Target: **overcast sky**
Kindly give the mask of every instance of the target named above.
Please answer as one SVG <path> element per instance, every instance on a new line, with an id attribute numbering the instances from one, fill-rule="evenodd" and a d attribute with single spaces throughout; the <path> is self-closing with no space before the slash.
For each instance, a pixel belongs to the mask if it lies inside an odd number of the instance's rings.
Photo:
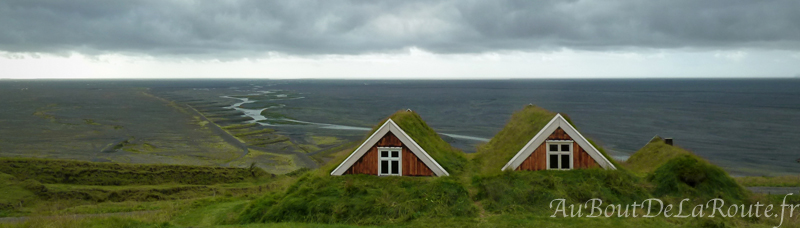
<path id="1" fill-rule="evenodd" d="M 79 0 L 0 0 L 0 78 L 385 78 L 519 78 L 738 77 L 800 77 L 800 0 L 755 1 L 720 0 L 716 1 L 679 0 L 661 1 L 639 0 L 555 1 L 290 1 L 236 0 L 217 1 L 165 0 L 117 1 Z"/>

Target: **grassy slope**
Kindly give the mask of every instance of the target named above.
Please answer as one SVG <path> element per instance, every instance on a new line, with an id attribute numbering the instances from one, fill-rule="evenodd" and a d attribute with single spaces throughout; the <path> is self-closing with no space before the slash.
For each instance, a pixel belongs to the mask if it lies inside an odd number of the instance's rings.
<path id="1" fill-rule="evenodd" d="M 258 169 L 228 168 L 189 166 L 142 165 L 81 162 L 77 161 L 24 158 L 0 158 L 0 169 L 5 173 L 0 173 L 0 217 L 9 216 L 47 215 L 65 213 L 102 213 L 146 210 L 153 207 L 133 202 L 151 202 L 192 199 L 216 196 L 234 196 L 256 194 L 280 188 L 280 180 Z"/>
<path id="2" fill-rule="evenodd" d="M 735 177 L 736 180 L 740 185 L 750 187 L 760 186 L 769 187 L 800 187 L 800 175 L 789 175 L 787 176 L 765 177 L 753 176 Z"/>
<path id="3" fill-rule="evenodd" d="M 204 185 L 208 184 L 240 182 L 249 178 L 270 175 L 259 169 L 250 169 L 215 167 L 176 165 L 155 165 L 104 163 L 64 160 L 25 158 L 0 158 L 0 171 L 14 176 L 20 179 L 32 179 L 45 184 L 56 183 L 94 185 L 150 185 L 170 183 L 193 184 Z"/>
<path id="4" fill-rule="evenodd" d="M 8 215 L 12 211 L 16 208 L 21 206 L 28 205 L 37 198 L 34 193 L 26 189 L 22 183 L 16 178 L 8 174 L 0 173 L 0 217 Z"/>
<path id="5" fill-rule="evenodd" d="M 565 199 L 568 204 L 583 203 L 590 199 L 595 198 L 601 199 L 605 203 L 621 204 L 639 202 L 650 197 L 645 184 L 641 179 L 627 172 L 618 170 L 587 169 L 567 171 L 515 171 L 503 172 L 498 175 L 477 176 L 473 178 L 474 185 L 479 189 L 475 199 L 481 202 L 483 206 L 487 211 L 495 213 L 518 213 L 529 212 L 542 214 L 553 213 L 549 206 L 553 199 Z"/>

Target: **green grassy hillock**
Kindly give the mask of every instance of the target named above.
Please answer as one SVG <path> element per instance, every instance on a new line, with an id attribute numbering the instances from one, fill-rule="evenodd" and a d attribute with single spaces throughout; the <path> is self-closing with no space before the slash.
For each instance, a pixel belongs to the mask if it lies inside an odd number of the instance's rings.
<path id="1" fill-rule="evenodd" d="M 0 173 L 0 217 L 4 217 L 7 212 L 28 204 L 33 201 L 37 198 L 35 194 L 24 187 L 23 183 L 19 180 L 13 176 L 5 173 Z"/>
<path id="2" fill-rule="evenodd" d="M 308 175 L 301 178 L 283 194 L 269 195 L 251 204 L 242 214 L 240 218 L 243 223 L 262 222 L 298 222 L 321 223 L 342 223 L 364 225 L 378 225 L 402 222 L 418 218 L 444 218 L 474 216 L 476 212 L 470 199 L 466 188 L 453 177 L 428 178 L 408 177 L 382 177 L 363 175 L 347 175 L 334 177 L 322 175 Z"/>
<path id="3" fill-rule="evenodd" d="M 641 174 L 646 175 L 646 179 L 654 186 L 653 195 L 657 197 L 686 197 L 702 199 L 709 199 L 717 197 L 735 202 L 742 201 L 748 197 L 748 192 L 722 169 L 682 148 L 666 144 L 662 138 L 656 136 L 646 145 L 635 153 L 625 162 L 625 166 Z"/>
<path id="4" fill-rule="evenodd" d="M 692 154 L 680 154 L 660 166 L 647 176 L 648 180 L 656 186 L 652 193 L 657 197 L 668 196 L 683 198 L 695 198 L 704 199 L 719 198 L 733 202 L 740 202 L 744 200 L 748 197 L 746 190 L 742 187 L 722 169 Z"/>
<path id="5" fill-rule="evenodd" d="M 629 168 L 630 170 L 642 173 L 649 173 L 662 165 L 671 159 L 679 156 L 691 153 L 679 147 L 666 144 L 664 140 L 661 137 L 655 136 L 650 142 L 630 156 L 629 159 L 624 162 L 625 167 Z"/>
<path id="6" fill-rule="evenodd" d="M 613 204 L 639 202 L 650 197 L 644 181 L 628 172 L 620 170 L 607 170 L 596 168 L 565 171 L 544 170 L 540 171 L 506 171 L 497 175 L 485 176 L 477 176 L 473 178 L 473 183 L 478 189 L 476 200 L 480 201 L 486 210 L 494 213 L 517 212 L 553 212 L 549 206 L 551 201 L 555 199 L 565 199 L 568 204 L 581 204 L 590 199 L 597 198 L 603 200 L 604 204 L 615 203 Z"/>
<path id="7" fill-rule="evenodd" d="M 260 169 L 249 169 L 176 165 L 158 165 L 102 163 L 66 160 L 39 159 L 33 158 L 0 158 L 0 171 L 11 175 L 19 179 L 31 179 L 46 184 L 114 185 L 153 185 L 169 183 L 205 185 L 211 184 L 240 182 L 249 179 L 271 175 Z"/>

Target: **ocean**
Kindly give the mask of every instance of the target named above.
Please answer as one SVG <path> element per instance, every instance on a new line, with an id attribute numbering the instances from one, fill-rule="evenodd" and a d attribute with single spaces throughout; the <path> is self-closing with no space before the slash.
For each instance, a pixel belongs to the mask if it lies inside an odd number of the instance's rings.
<path id="1" fill-rule="evenodd" d="M 423 81 L 335 81 L 313 80 L 286 81 L 274 87 L 301 92 L 308 99 L 296 101 L 293 105 L 302 106 L 314 105 L 320 108 L 321 115 L 343 118 L 358 116 L 374 123 L 397 110 L 412 109 L 417 112 L 435 129 L 441 132 L 488 139 L 500 130 L 514 111 L 531 104 L 569 115 L 582 134 L 596 141 L 614 157 L 623 160 L 639 149 L 656 135 L 673 138 L 676 145 L 689 150 L 737 175 L 788 175 L 800 173 L 800 102 L 800 79 L 608 79 L 586 80 L 570 79 L 565 80 Z M 342 122 L 335 119 L 325 119 L 334 124 Z M 473 152 L 475 148 L 463 147 L 466 152 Z"/>
<path id="2" fill-rule="evenodd" d="M 5 91 L 3 106 L 10 107 L 36 102 L 47 105 L 46 99 L 61 99 L 78 107 L 86 106 L 75 101 L 81 97 L 65 99 L 62 95 L 50 95 L 23 101 L 21 94 L 54 91 L 113 90 L 119 88 L 145 89 L 156 94 L 179 90 L 193 90 L 197 97 L 214 97 L 221 100 L 220 95 L 245 95 L 260 91 L 283 91 L 292 94 L 292 99 L 281 100 L 275 107 L 285 109 L 288 116 L 297 121 L 317 124 L 340 132 L 344 135 L 361 135 L 379 121 L 397 110 L 411 109 L 419 113 L 431 127 L 455 140 L 454 145 L 468 153 L 474 152 L 476 146 L 485 142 L 500 130 L 514 111 L 531 104 L 569 115 L 582 134 L 601 145 L 616 159 L 623 160 L 647 143 L 655 135 L 674 138 L 676 145 L 689 150 L 736 175 L 795 175 L 800 173 L 800 98 L 800 79 L 541 79 L 519 80 L 252 80 L 237 79 L 232 80 L 215 79 L 208 80 L 0 80 L 0 90 Z M 6 112 L 0 122 L 25 124 L 16 120 L 20 115 Z M 43 108 L 30 106 L 22 114 L 27 115 Z M 0 127 L 2 134 L 19 134 Z M 203 94 L 215 90 L 222 94 Z"/>

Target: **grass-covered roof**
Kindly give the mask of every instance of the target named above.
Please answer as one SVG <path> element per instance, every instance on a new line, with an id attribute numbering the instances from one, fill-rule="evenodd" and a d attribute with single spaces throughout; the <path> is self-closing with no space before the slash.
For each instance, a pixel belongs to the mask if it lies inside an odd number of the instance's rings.
<path id="1" fill-rule="evenodd" d="M 410 137 L 449 173 L 460 172 L 466 164 L 467 160 L 463 152 L 453 147 L 442 139 L 436 131 L 429 127 L 426 123 L 416 112 L 404 110 L 396 112 L 376 125 L 365 138 L 362 142 L 372 134 L 390 118 Z M 355 150 L 355 148 L 349 153 L 345 154 L 340 158 L 333 161 L 337 165 L 340 163 Z"/>
<path id="2" fill-rule="evenodd" d="M 480 163 L 482 173 L 489 173 L 498 171 L 510 160 L 543 128 L 556 116 L 556 113 L 534 105 L 527 105 L 522 109 L 515 112 L 501 131 L 496 134 L 489 142 L 479 147 L 477 151 L 476 160 Z M 569 121 L 569 117 L 563 116 Z"/>
<path id="3" fill-rule="evenodd" d="M 651 172 L 671 159 L 686 154 L 691 154 L 691 153 L 679 147 L 666 144 L 664 140 L 659 136 L 655 136 L 650 142 L 630 156 L 625 162 L 625 166 L 633 171 L 643 173 L 647 173 Z"/>
<path id="4" fill-rule="evenodd" d="M 690 196 L 698 198 L 713 198 L 718 197 L 727 200 L 739 201 L 745 199 L 747 194 L 745 190 L 721 168 L 682 148 L 666 144 L 662 138 L 656 136 L 647 144 L 631 156 L 625 163 L 626 167 L 641 174 L 646 174 L 649 181 L 655 185 L 653 193 L 657 196 L 668 196 L 683 197 Z"/>
<path id="5" fill-rule="evenodd" d="M 558 114 L 534 105 L 527 105 L 522 109 L 513 113 L 510 119 L 501 131 L 494 136 L 489 142 L 479 147 L 476 157 L 476 161 L 481 164 L 481 172 L 486 173 L 499 172 L 504 165 L 510 160 L 540 131 Z M 596 145 L 589 139 L 586 139 L 604 156 L 613 164 L 617 167 L 620 167 L 616 162 L 607 155 L 603 149 Z M 560 113 L 566 120 L 575 127 L 568 115 Z"/>

